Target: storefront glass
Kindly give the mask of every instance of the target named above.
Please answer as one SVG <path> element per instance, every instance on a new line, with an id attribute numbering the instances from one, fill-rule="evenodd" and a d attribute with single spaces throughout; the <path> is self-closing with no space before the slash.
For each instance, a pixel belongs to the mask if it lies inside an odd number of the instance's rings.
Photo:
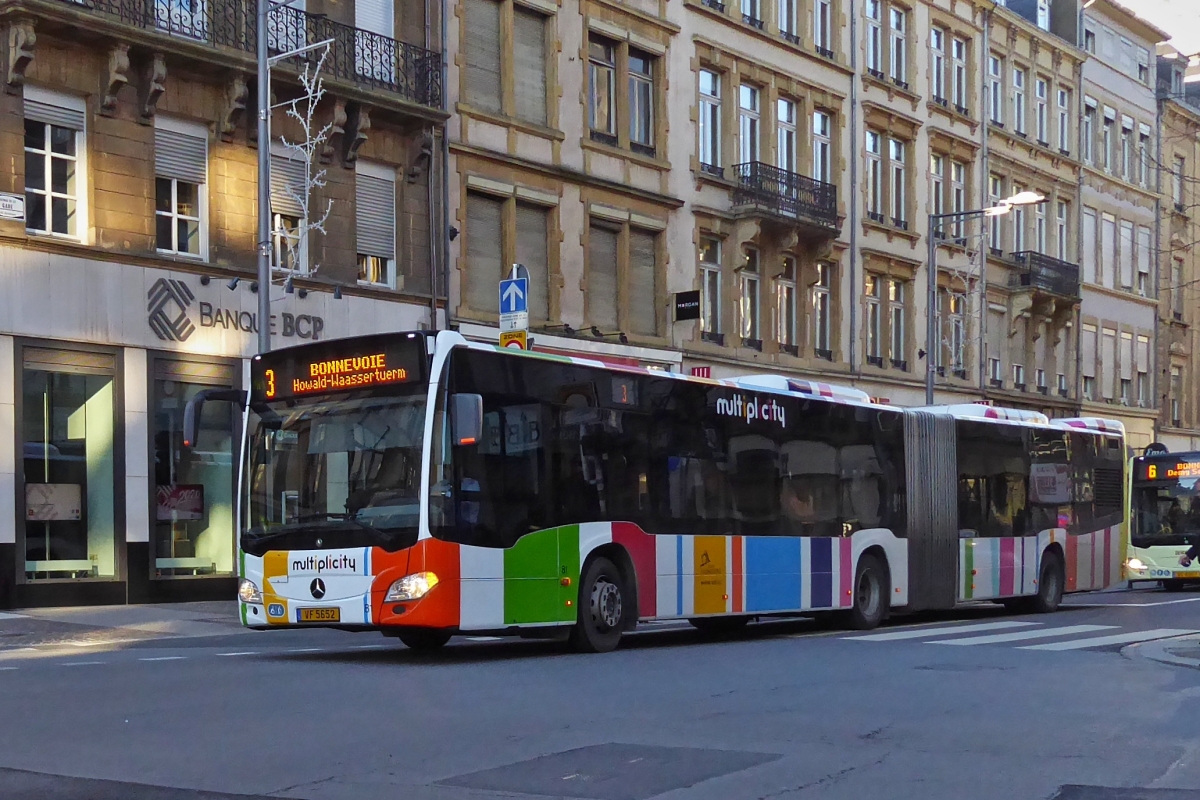
<path id="1" fill-rule="evenodd" d="M 182 422 L 185 403 L 204 388 L 228 388 L 229 383 L 211 381 L 222 376 L 224 367 L 158 362 L 154 384 L 154 533 L 153 540 L 154 576 L 160 578 L 201 575 L 228 575 L 234 572 L 234 478 L 232 453 L 234 422 L 232 407 L 229 403 L 210 403 L 204 407 L 196 446 L 183 448 Z M 193 382 L 208 377 L 209 383 Z"/>
<path id="2" fill-rule="evenodd" d="M 25 502 L 25 575 L 28 580 L 99 578 L 114 578 L 117 551 L 115 495 L 115 447 L 117 430 L 112 356 L 26 348 L 22 395 L 22 434 Z"/>

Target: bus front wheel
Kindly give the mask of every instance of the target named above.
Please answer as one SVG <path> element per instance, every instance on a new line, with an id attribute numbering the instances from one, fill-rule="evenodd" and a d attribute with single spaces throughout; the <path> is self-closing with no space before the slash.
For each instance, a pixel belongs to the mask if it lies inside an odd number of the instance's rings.
<path id="1" fill-rule="evenodd" d="M 1184 581 L 1179 579 L 1168 579 L 1162 581 L 1163 589 L 1168 592 L 1179 592 L 1183 590 L 1184 586 Z"/>
<path id="2" fill-rule="evenodd" d="M 1030 610 L 1036 613 L 1050 613 L 1056 611 L 1059 606 L 1064 591 L 1064 572 L 1062 562 L 1059 556 L 1053 552 L 1048 552 L 1043 557 L 1038 586 L 1038 593 L 1031 599 Z"/>
<path id="3" fill-rule="evenodd" d="M 579 652 L 598 653 L 612 651 L 618 646 L 621 636 L 627 600 L 621 573 L 609 559 L 602 557 L 597 557 L 589 563 L 580 585 L 577 622 L 571 631 L 569 639 L 572 648 Z"/>
<path id="4" fill-rule="evenodd" d="M 430 651 L 438 649 L 446 645 L 452 636 L 449 632 L 433 629 L 414 628 L 396 632 L 395 636 L 408 648 L 418 651 Z"/>

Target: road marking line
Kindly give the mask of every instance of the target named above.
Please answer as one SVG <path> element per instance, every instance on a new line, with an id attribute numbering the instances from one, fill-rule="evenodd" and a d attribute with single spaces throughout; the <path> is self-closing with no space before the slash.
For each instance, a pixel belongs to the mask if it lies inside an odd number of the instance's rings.
<path id="1" fill-rule="evenodd" d="M 1102 630 L 1111 630 L 1119 627 L 1110 625 L 1077 625 L 993 635 L 972 637 L 963 639 L 926 642 L 932 644 L 966 646 L 1007 642 L 1038 638 L 1046 638 L 1058 636 L 1065 636 Z"/>
<path id="2" fill-rule="evenodd" d="M 25 619 L 29 617 L 23 615 L 6 612 L 0 612 L 0 619 Z"/>
<path id="3" fill-rule="evenodd" d="M 138 661 L 149 662 L 167 661 L 178 660 L 184 660 L 188 657 L 180 656 L 167 656 L 163 657 L 151 657 L 139 658 Z"/>
<path id="4" fill-rule="evenodd" d="M 487 642 L 500 641 L 503 637 L 497 637 L 480 636 L 476 637 L 464 637 L 467 641 L 478 642 Z"/>
<path id="5" fill-rule="evenodd" d="M 353 650 L 354 649 L 382 649 L 388 646 L 387 645 L 379 644 L 373 644 L 371 645 L 364 645 L 354 646 Z"/>
<path id="6" fill-rule="evenodd" d="M 1072 603 L 1068 604 L 1064 603 L 1061 607 L 1064 609 L 1071 608 L 1093 608 L 1126 607 L 1136 608 L 1147 607 L 1152 607 L 1184 603 L 1200 602 L 1200 597 L 1195 598 L 1190 598 L 1144 603 L 1104 603 L 1078 604 Z"/>
<path id="7" fill-rule="evenodd" d="M 121 642 L 114 640 L 105 640 L 101 641 L 71 641 L 65 642 L 66 645 L 79 648 L 90 647 L 96 647 L 121 644 Z"/>
<path id="8" fill-rule="evenodd" d="M 1153 629 L 1077 640 L 1019 647 L 1018 649 L 1060 651 L 1138 642 L 1169 638 L 1197 633 L 1195 630 L 1171 629 Z"/>
<path id="9" fill-rule="evenodd" d="M 0 667 L 0 671 L 14 671 L 19 669 L 19 667 Z"/>
<path id="10" fill-rule="evenodd" d="M 325 649 L 323 648 L 294 648 L 287 651 L 289 652 L 296 653 L 315 652 L 319 652 Z"/>
<path id="11" fill-rule="evenodd" d="M 935 627 L 907 628 L 903 630 L 890 632 L 857 636 L 846 636 L 841 638 L 850 640 L 871 641 L 887 641 L 956 635 L 962 633 L 967 633 L 981 631 L 1007 629 L 1040 625 L 1041 623 L 1014 621 L 999 621 L 995 622 L 960 625 L 954 625 Z"/>
<path id="12" fill-rule="evenodd" d="M 86 661 L 82 662 L 66 662 L 59 665 L 61 666 L 68 667 L 73 666 L 96 665 L 101 665 L 107 663 L 103 661 Z"/>
<path id="13" fill-rule="evenodd" d="M 241 652 L 237 652 L 219 653 L 214 655 L 222 657 L 242 656 L 251 655 L 257 655 L 259 651 L 243 651 Z"/>

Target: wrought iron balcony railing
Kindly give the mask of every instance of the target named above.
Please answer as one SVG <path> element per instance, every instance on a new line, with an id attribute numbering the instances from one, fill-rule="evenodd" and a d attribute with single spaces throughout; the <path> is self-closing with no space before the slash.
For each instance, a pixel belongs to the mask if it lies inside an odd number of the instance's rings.
<path id="1" fill-rule="evenodd" d="M 733 201 L 735 206 L 756 206 L 781 216 L 799 219 L 808 218 L 828 227 L 837 227 L 837 207 L 836 186 L 762 162 L 755 161 L 734 165 L 737 185 L 734 191 Z"/>
<path id="2" fill-rule="evenodd" d="M 312 14 L 289 7 L 272 8 L 268 22 L 268 44 L 273 55 L 328 40 L 333 41 L 323 68 L 332 76 L 366 88 L 395 93 L 407 100 L 430 107 L 440 107 L 442 102 L 441 57 L 438 53 L 379 34 L 333 21 L 323 15 Z M 257 17 L 253 0 L 204 0 L 200 2 L 181 2 L 177 0 L 58 0 L 62 4 L 144 30 L 156 31 L 194 43 L 255 54 L 257 45 Z M 294 58 L 293 66 L 302 65 L 304 60 L 315 62 L 320 55 L 311 51 Z"/>
<path id="3" fill-rule="evenodd" d="M 1035 251 L 1021 251 L 1010 254 L 1018 269 L 1018 273 L 1012 277 L 1012 286 L 1017 287 L 1038 289 L 1067 298 L 1077 298 L 1081 297 L 1079 266 Z"/>

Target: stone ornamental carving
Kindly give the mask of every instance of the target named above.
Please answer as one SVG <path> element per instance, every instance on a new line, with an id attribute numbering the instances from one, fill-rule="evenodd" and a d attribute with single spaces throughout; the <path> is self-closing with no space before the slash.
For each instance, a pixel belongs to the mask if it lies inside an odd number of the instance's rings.
<path id="1" fill-rule="evenodd" d="M 141 111 L 141 115 L 144 121 L 152 120 L 156 113 L 158 102 L 165 90 L 165 82 L 167 75 L 166 59 L 164 53 L 156 52 L 151 57 L 145 68 L 143 80 L 143 95 Z"/>
<path id="2" fill-rule="evenodd" d="M 369 107 L 358 104 L 350 115 L 350 125 L 347 129 L 344 162 L 348 168 L 356 162 L 359 149 L 367 140 L 370 127 Z"/>
<path id="3" fill-rule="evenodd" d="M 33 20 L 27 19 L 22 19 L 11 22 L 8 31 L 8 68 L 6 78 L 6 89 L 9 93 L 18 94 L 23 86 L 26 71 L 33 58 L 36 39 Z"/>
<path id="4" fill-rule="evenodd" d="M 219 127 L 219 136 L 226 141 L 231 141 L 236 130 L 244 115 L 249 92 L 249 88 L 244 76 L 240 74 L 235 74 L 226 85 L 223 105 Z"/>
<path id="5" fill-rule="evenodd" d="M 124 43 L 118 43 L 109 51 L 108 72 L 103 97 L 100 104 L 100 113 L 110 117 L 116 112 L 118 94 L 123 87 L 128 84 L 130 66 L 129 45 Z"/>
<path id="6" fill-rule="evenodd" d="M 331 115 L 329 135 L 322 146 L 319 158 L 321 164 L 330 164 L 336 151 L 333 137 L 344 136 L 348 119 L 345 100 L 338 98 L 334 100 L 334 105 Z"/>

